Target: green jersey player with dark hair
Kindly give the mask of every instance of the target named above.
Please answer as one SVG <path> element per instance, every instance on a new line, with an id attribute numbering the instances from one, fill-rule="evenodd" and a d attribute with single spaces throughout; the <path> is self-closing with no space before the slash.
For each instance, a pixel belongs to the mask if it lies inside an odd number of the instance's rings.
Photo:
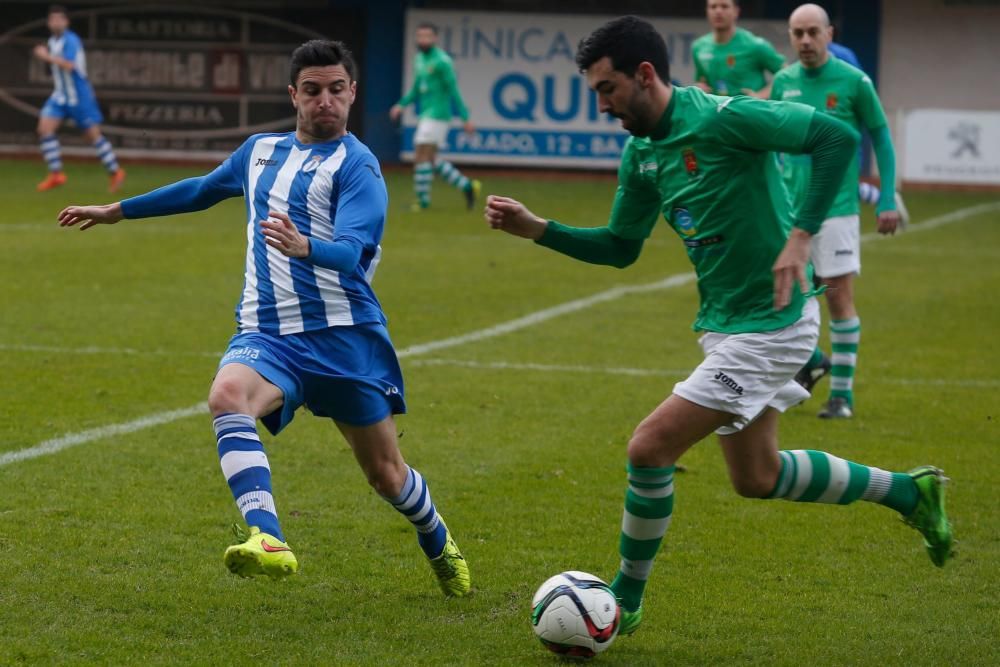
<path id="1" fill-rule="evenodd" d="M 859 135 L 844 123 L 804 105 L 707 94 L 696 88 L 671 86 L 666 45 L 652 25 L 634 16 L 609 21 L 581 42 L 576 61 L 598 98 L 601 111 L 613 114 L 632 135 L 624 150 L 609 223 L 595 228 L 573 227 L 537 216 L 516 199 L 490 195 L 484 216 L 491 226 L 582 261 L 624 267 L 634 262 L 661 215 L 683 244 L 696 271 L 701 305 L 693 327 L 700 331 L 705 360 L 637 426 L 627 446 L 628 481 L 619 547 L 622 565 L 612 584 L 623 608 L 621 634 L 633 633 L 641 622 L 643 592 L 656 555 L 672 517 L 675 463 L 691 446 L 717 432 L 734 489 L 744 497 L 845 504 L 864 499 L 891 507 L 922 533 L 931 560 L 940 567 L 951 555 L 952 536 L 944 508 L 943 473 L 928 465 L 902 474 L 856 463 L 816 450 L 778 450 L 778 414 L 807 395 L 793 377 L 813 351 L 818 337 L 818 305 L 809 292 L 808 262 L 811 237 L 819 230 L 855 153 Z M 793 216 L 773 152 L 812 154 L 813 162 L 807 194 Z"/>

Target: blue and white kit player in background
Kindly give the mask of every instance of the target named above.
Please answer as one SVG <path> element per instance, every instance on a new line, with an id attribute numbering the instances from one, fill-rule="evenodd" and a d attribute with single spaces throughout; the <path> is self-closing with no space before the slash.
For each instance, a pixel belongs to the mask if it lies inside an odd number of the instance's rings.
<path id="1" fill-rule="evenodd" d="M 53 5 L 48 10 L 47 26 L 51 34 L 46 45 L 37 45 L 33 53 L 36 58 L 50 64 L 54 87 L 53 92 L 42 107 L 37 127 L 41 151 L 49 170 L 48 176 L 36 186 L 38 191 L 46 191 L 64 184 L 67 179 L 63 169 L 60 145 L 56 134 L 64 119 L 70 118 L 91 142 L 99 158 L 110 176 L 109 191 L 114 192 L 119 189 L 125 177 L 125 171 L 120 168 L 110 143 L 101 131 L 100 124 L 103 119 L 86 72 L 86 61 L 81 38 L 70 29 L 67 10 L 59 5 Z"/>
<path id="2" fill-rule="evenodd" d="M 419 541 L 446 596 L 463 596 L 471 590 L 468 567 L 431 500 L 426 482 L 401 457 L 393 415 L 405 412 L 401 371 L 385 326 L 385 317 L 369 283 L 377 266 L 387 207 L 387 193 L 377 160 L 365 145 L 345 129 L 356 91 L 356 66 L 348 49 L 339 41 L 311 40 L 292 53 L 289 93 L 298 118 L 295 132 L 254 135 L 214 171 L 115 204 L 68 207 L 58 215 L 61 226 L 109 224 L 128 219 L 203 210 L 227 198 L 244 195 L 247 213 L 247 249 L 244 293 L 237 309 L 238 330 L 222 359 L 209 396 L 223 472 L 251 531 L 246 540 L 225 550 L 225 563 L 235 574 L 283 576 L 296 572 L 298 564 L 282 535 L 272 494 L 270 468 L 255 426 L 257 418 L 275 435 L 292 420 L 294 411 L 304 403 L 315 415 L 332 418 L 352 448 L 372 487 L 415 525 Z"/>

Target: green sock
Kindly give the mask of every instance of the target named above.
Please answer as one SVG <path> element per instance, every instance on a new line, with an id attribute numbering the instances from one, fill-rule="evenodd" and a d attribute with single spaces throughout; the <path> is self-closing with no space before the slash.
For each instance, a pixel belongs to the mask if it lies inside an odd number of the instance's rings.
<path id="1" fill-rule="evenodd" d="M 453 164 L 448 161 L 439 159 L 435 166 L 435 171 L 440 175 L 451 185 L 463 191 L 467 190 L 471 187 L 471 183 L 470 179 L 462 174 Z"/>
<path id="2" fill-rule="evenodd" d="M 812 450 L 784 450 L 779 452 L 782 466 L 776 486 L 768 497 L 804 502 L 832 503 L 845 505 L 860 499 L 881 504 L 894 509 L 904 515 L 908 515 L 915 509 L 918 497 L 917 488 L 911 477 L 904 473 L 895 473 L 844 460 L 824 452 Z"/>
<path id="3" fill-rule="evenodd" d="M 812 356 L 806 364 L 805 366 L 806 370 L 811 370 L 816 368 L 820 366 L 824 357 L 822 350 L 817 346 L 814 350 Z"/>
<path id="4" fill-rule="evenodd" d="M 853 382 L 859 345 L 861 324 L 858 316 L 844 320 L 833 320 L 830 324 L 830 331 L 832 347 L 831 392 L 831 397 L 841 397 L 847 400 L 848 404 L 853 406 Z"/>
<path id="5" fill-rule="evenodd" d="M 673 479 L 674 467 L 656 468 L 640 467 L 629 464 L 627 468 L 629 485 L 626 494 L 619 548 L 621 559 L 620 569 L 611 586 L 626 610 L 634 611 L 640 607 L 644 590 L 656 555 L 671 520 L 673 504 Z"/>

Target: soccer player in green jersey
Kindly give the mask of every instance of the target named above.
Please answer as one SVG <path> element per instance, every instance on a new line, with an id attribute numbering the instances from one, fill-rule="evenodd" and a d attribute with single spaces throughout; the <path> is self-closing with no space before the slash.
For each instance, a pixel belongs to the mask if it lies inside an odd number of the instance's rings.
<path id="1" fill-rule="evenodd" d="M 862 71 L 831 55 L 828 50 L 832 31 L 827 13 L 816 4 L 804 4 L 792 13 L 789 23 L 790 38 L 800 60 L 778 73 L 774 80 L 771 95 L 772 99 L 799 102 L 815 108 L 818 113 L 840 119 L 858 130 L 865 128 L 870 132 L 883 186 L 876 210 L 879 233 L 894 233 L 900 221 L 895 190 L 895 156 L 885 116 L 871 80 Z M 858 189 L 859 162 L 853 160 L 842 178 L 821 230 L 813 237 L 811 254 L 816 273 L 827 288 L 826 298 L 829 311 L 832 359 L 817 348 L 796 379 L 810 391 L 818 379 L 829 372 L 831 377 L 831 395 L 819 413 L 820 418 L 851 418 L 854 407 L 853 381 L 859 345 L 861 325 L 854 303 L 854 276 L 860 273 L 860 227 Z M 795 206 L 805 206 L 810 185 L 811 160 L 809 155 L 788 155 L 783 158 L 783 173 Z"/>
<path id="2" fill-rule="evenodd" d="M 851 462 L 821 451 L 778 449 L 778 414 L 807 395 L 793 377 L 814 349 L 819 330 L 818 303 L 810 296 L 807 272 L 810 241 L 821 225 L 856 150 L 858 135 L 847 124 L 804 105 L 707 94 L 696 88 L 670 85 L 667 48 L 654 26 L 636 17 L 623 17 L 607 23 L 582 41 L 575 60 L 598 97 L 601 110 L 617 117 L 632 136 L 624 149 L 610 221 L 604 227 L 580 228 L 539 217 L 513 198 L 490 195 L 484 215 L 490 226 L 585 262 L 624 267 L 635 261 L 661 214 L 686 248 L 697 275 L 701 305 L 693 328 L 702 332 L 703 362 L 637 426 L 628 444 L 628 482 L 619 548 L 622 563 L 612 586 L 624 609 L 620 633 L 631 634 L 641 622 L 643 593 L 655 557 L 672 517 L 675 464 L 685 451 L 714 432 L 718 435 L 733 486 L 740 496 L 842 504 L 863 500 L 889 506 L 921 532 L 931 560 L 940 567 L 951 556 L 952 536 L 944 505 L 943 473 L 928 465 L 901 474 Z M 805 200 L 792 217 L 774 155 L 776 151 L 814 156 L 811 183 Z"/>
<path id="3" fill-rule="evenodd" d="M 739 0 L 706 0 L 706 14 L 713 31 L 697 39 L 692 46 L 692 58 L 694 63 L 696 85 L 705 91 L 719 95 L 732 95 L 743 94 L 767 99 L 770 89 L 764 72 L 776 73 L 783 67 L 785 59 L 767 40 L 735 25 L 740 11 Z"/>
<path id="4" fill-rule="evenodd" d="M 463 192 L 468 208 L 473 207 L 481 186 L 480 182 L 463 175 L 451 162 L 437 158 L 438 149 L 445 146 L 454 108 L 464 123 L 464 132 L 471 134 L 475 130 L 469 119 L 469 113 L 458 88 L 452 58 L 437 45 L 437 27 L 429 23 L 421 23 L 416 30 L 417 52 L 414 65 L 415 73 L 412 88 L 390 109 L 390 118 L 395 122 L 399 121 L 405 107 L 414 103 L 419 105 L 419 119 L 414 138 L 415 153 L 414 162 L 414 188 L 417 199 L 413 210 L 427 209 L 431 202 L 431 185 L 435 173 Z"/>

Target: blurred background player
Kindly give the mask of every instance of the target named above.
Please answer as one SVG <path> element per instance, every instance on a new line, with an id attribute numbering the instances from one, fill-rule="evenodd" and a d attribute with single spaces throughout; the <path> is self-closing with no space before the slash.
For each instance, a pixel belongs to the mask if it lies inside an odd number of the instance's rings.
<path id="1" fill-rule="evenodd" d="M 828 52 L 837 58 L 855 67 L 860 70 L 864 71 L 857 56 L 851 48 L 831 40 L 828 46 Z M 864 181 L 858 181 L 858 196 L 863 204 L 878 207 L 881 197 L 881 191 L 878 186 Z M 910 219 L 900 192 L 896 190 L 895 197 L 897 211 L 900 215 L 900 225 L 904 229 Z"/>
<path id="2" fill-rule="evenodd" d="M 416 528 L 418 541 L 445 596 L 462 596 L 470 591 L 469 569 L 432 501 L 427 484 L 401 457 L 393 415 L 405 412 L 401 371 L 385 325 L 387 321 L 370 284 L 380 258 L 388 195 L 376 157 L 345 127 L 356 93 L 356 66 L 349 50 L 340 42 L 311 40 L 292 53 L 289 93 L 298 118 L 295 132 L 254 135 L 209 175 L 187 179 L 112 205 L 67 207 L 60 215 L 60 225 L 87 228 L 101 223 L 203 210 L 223 200 L 245 194 L 249 213 L 244 293 L 237 309 L 238 330 L 221 360 L 208 397 L 222 470 L 250 532 L 236 531 L 241 542 L 226 549 L 223 561 L 235 575 L 283 577 L 296 572 L 299 566 L 282 533 L 272 492 L 270 467 L 256 427 L 257 419 L 275 436 L 293 419 L 295 411 L 304 404 L 316 416 L 331 418 L 350 445 L 371 486 Z"/>
<path id="3" fill-rule="evenodd" d="M 866 127 L 871 135 L 883 187 L 876 211 L 878 232 L 885 234 L 894 233 L 900 221 L 895 195 L 895 155 L 884 113 L 870 78 L 858 69 L 829 54 L 828 45 L 832 38 L 832 31 L 826 11 L 814 4 L 805 4 L 794 10 L 789 21 L 789 35 L 799 60 L 777 74 L 773 83 L 771 98 L 807 104 L 820 112 L 842 120 L 858 130 Z M 817 276 L 827 288 L 826 298 L 829 311 L 832 358 L 828 358 L 818 347 L 796 379 L 810 392 L 818 379 L 829 372 L 831 376 L 831 394 L 818 416 L 822 418 L 851 418 L 854 407 L 853 381 L 857 360 L 861 327 L 853 296 L 853 277 L 860 272 L 860 222 L 857 184 L 859 165 L 854 159 L 844 176 L 835 199 L 818 234 L 812 238 L 811 256 Z M 783 173 L 796 209 L 800 210 L 807 198 L 812 166 L 809 156 L 785 155 L 783 161 Z"/>
<path id="4" fill-rule="evenodd" d="M 64 119 L 71 118 L 93 145 L 99 158 L 110 176 L 109 192 L 117 192 L 125 177 L 125 172 L 119 166 L 110 142 L 102 135 L 100 124 L 103 119 L 86 73 L 86 61 L 81 39 L 69 27 L 70 22 L 65 8 L 54 4 L 48 11 L 47 26 L 51 34 L 46 45 L 36 45 L 33 55 L 50 65 L 55 89 L 42 108 L 37 126 L 41 151 L 50 173 L 36 188 L 40 191 L 46 191 L 64 184 L 67 178 L 63 170 L 59 140 L 56 133 Z"/>
<path id="5" fill-rule="evenodd" d="M 414 188 L 416 199 L 413 210 L 422 210 L 430 206 L 432 182 L 435 173 L 464 194 L 468 208 L 472 209 L 481 186 L 478 180 L 471 179 L 461 173 L 451 162 L 437 158 L 438 149 L 445 146 L 454 110 L 464 123 L 463 130 L 471 135 L 475 128 L 469 120 L 469 113 L 458 88 L 452 58 L 437 45 L 437 27 L 429 23 L 420 23 L 415 32 L 417 51 L 414 63 L 414 79 L 412 87 L 389 111 L 391 120 L 398 122 L 406 106 L 416 103 L 419 109 L 419 118 L 414 137 Z"/>
<path id="6" fill-rule="evenodd" d="M 740 10 L 739 0 L 706 0 L 706 15 L 713 31 L 695 40 L 692 46 L 692 57 L 695 70 L 695 85 L 707 92 L 720 95 L 730 95 L 745 94 L 765 99 L 769 96 L 770 88 L 765 72 L 774 74 L 784 66 L 785 58 L 770 42 L 736 25 Z"/>
<path id="7" fill-rule="evenodd" d="M 721 100 L 694 87 L 673 88 L 669 82 L 669 58 L 664 40 L 652 25 L 633 16 L 607 22 L 580 43 L 575 61 L 598 97 L 600 111 L 613 115 L 632 136 L 625 145 L 609 222 L 603 227 L 573 227 L 537 216 L 515 199 L 490 195 L 484 216 L 490 226 L 582 261 L 624 268 L 636 260 L 661 215 L 683 243 L 696 272 L 701 305 L 694 325 L 705 353 L 704 361 L 637 426 L 628 444 L 628 482 L 619 543 L 620 569 L 611 586 L 623 606 L 619 634 L 632 634 L 642 622 L 642 597 L 656 556 L 673 515 L 675 463 L 689 448 L 717 432 L 733 488 L 743 497 L 845 505 L 862 499 L 892 508 L 923 534 L 926 550 L 934 565 L 943 566 L 951 555 L 952 535 L 945 512 L 941 470 L 927 465 L 903 474 L 855 463 L 818 450 L 778 450 L 778 415 L 807 394 L 793 379 L 819 339 L 819 308 L 806 283 L 811 238 L 821 227 L 856 150 L 858 134 L 842 122 L 803 105 L 778 103 L 741 96 Z M 772 150 L 812 154 L 815 159 L 810 188 L 793 219 L 785 191 L 771 186 L 779 176 Z"/>

